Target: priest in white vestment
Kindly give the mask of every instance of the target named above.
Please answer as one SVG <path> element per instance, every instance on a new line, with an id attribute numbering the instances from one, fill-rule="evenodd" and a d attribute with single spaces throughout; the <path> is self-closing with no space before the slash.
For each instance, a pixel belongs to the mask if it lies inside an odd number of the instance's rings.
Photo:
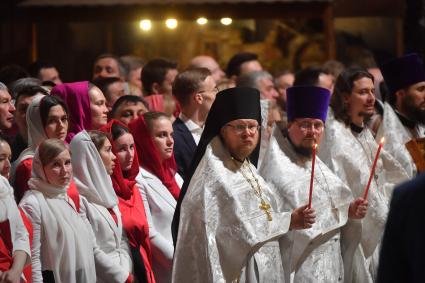
<path id="1" fill-rule="evenodd" d="M 218 93 L 207 119 L 201 140 L 180 197 L 181 205 L 180 214 L 176 214 L 178 234 L 173 263 L 173 282 L 285 282 L 281 257 L 286 251 L 281 249 L 278 240 L 292 228 L 299 229 L 310 228 L 315 218 L 314 209 L 308 209 L 305 205 L 294 210 L 284 210 L 284 205 L 270 190 L 268 186 L 258 174 L 254 165 L 258 158 L 259 129 L 261 124 L 259 91 L 251 88 L 231 88 Z"/>
<path id="2" fill-rule="evenodd" d="M 356 68 L 350 68 L 343 71 L 337 79 L 330 105 L 323 144 L 319 151 L 319 156 L 338 177 L 348 185 L 355 197 L 362 197 L 369 182 L 370 174 L 378 148 L 377 144 L 371 132 L 365 125 L 367 118 L 373 115 L 375 102 L 373 76 L 365 70 Z M 363 227 L 361 243 L 362 251 L 367 263 L 372 278 L 376 278 L 376 274 L 379 261 L 379 248 L 385 226 L 389 203 L 394 186 L 408 179 L 408 175 L 397 160 L 385 150 L 381 150 L 370 184 L 368 193 L 369 211 L 363 220 Z"/>
<path id="3" fill-rule="evenodd" d="M 384 150 L 385 149 L 396 158 L 407 172 L 410 178 L 417 176 L 417 169 L 411 156 L 405 145 L 406 143 L 415 138 L 421 138 L 425 137 L 425 71 L 422 63 L 422 59 L 416 54 L 411 54 L 398 58 L 394 59 L 384 64 L 381 69 L 385 82 L 388 87 L 388 92 L 384 108 L 383 119 L 377 133 L 376 140 L 378 141 L 385 136 Z"/>
<path id="4" fill-rule="evenodd" d="M 293 282 L 352 282 L 353 259 L 361 237 L 361 220 L 367 212 L 367 202 L 360 198 L 355 200 L 350 190 L 317 156 L 315 160 L 311 205 L 317 211 L 316 222 L 311 229 L 293 231 L 293 244 L 289 238 L 285 246 L 292 245 L 292 253 L 285 253 L 284 267 L 286 276 L 291 276 Z M 312 167 L 313 147 L 315 143 L 320 149 L 330 97 L 330 92 L 326 89 L 314 86 L 297 86 L 287 89 L 287 102 L 288 128 L 283 134 L 276 126 L 260 170 L 261 176 L 269 183 L 276 194 L 280 196 L 287 210 L 309 203 L 309 195 Z M 367 272 L 363 272 L 362 282 L 367 282 Z M 363 267 L 362 263 L 356 262 L 359 268 Z"/>

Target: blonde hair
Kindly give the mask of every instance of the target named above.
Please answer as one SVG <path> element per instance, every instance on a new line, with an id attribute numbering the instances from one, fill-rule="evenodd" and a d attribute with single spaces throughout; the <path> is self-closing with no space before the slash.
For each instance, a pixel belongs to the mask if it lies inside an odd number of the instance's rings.
<path id="1" fill-rule="evenodd" d="M 54 138 L 55 139 L 47 139 L 45 140 L 39 145 L 38 150 L 39 157 L 41 162 L 42 166 L 46 166 L 48 164 L 61 153 L 66 150 L 70 151 L 69 150 L 68 146 L 62 140 Z"/>

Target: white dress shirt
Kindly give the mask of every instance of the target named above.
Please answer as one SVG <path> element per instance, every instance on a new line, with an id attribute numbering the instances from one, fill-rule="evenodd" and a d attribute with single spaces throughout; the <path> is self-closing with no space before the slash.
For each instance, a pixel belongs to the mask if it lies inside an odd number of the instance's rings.
<path id="1" fill-rule="evenodd" d="M 203 128 L 201 127 L 192 120 L 187 117 L 181 112 L 179 116 L 179 117 L 184 123 L 192 135 L 196 144 L 197 146 L 199 142 L 203 131 Z"/>

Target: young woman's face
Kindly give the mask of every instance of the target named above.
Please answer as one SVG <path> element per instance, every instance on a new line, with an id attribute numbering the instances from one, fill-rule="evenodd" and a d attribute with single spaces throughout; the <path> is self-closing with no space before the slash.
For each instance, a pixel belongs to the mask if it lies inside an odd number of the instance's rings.
<path id="1" fill-rule="evenodd" d="M 103 126 L 107 124 L 107 119 L 108 109 L 106 105 L 106 100 L 104 96 L 104 95 L 100 89 L 96 87 L 92 87 L 89 91 L 90 103 L 91 117 L 92 129 L 98 129 Z"/>
<path id="2" fill-rule="evenodd" d="M 10 174 L 11 162 L 10 164 L 11 156 L 11 149 L 8 143 L 4 141 L 2 142 L 0 142 L 0 175 L 4 176 L 7 179 L 9 179 Z"/>
<path id="3" fill-rule="evenodd" d="M 121 167 L 122 171 L 126 171 L 130 170 L 133 163 L 135 153 L 134 142 L 133 136 L 129 133 L 125 133 L 122 135 L 114 141 L 114 145 L 116 149 L 116 155 L 118 159 L 118 161 Z"/>
<path id="4" fill-rule="evenodd" d="M 68 129 L 68 116 L 67 114 L 61 105 L 55 105 L 49 109 L 48 118 L 47 116 L 46 124 L 44 129 L 46 134 L 49 139 L 54 138 L 60 139 L 64 141 L 66 137 Z"/>
<path id="5" fill-rule="evenodd" d="M 171 121 L 166 118 L 162 117 L 153 121 L 152 125 L 151 134 L 154 143 L 160 155 L 161 161 L 171 158 L 173 151 L 174 142 L 173 135 L 173 129 Z"/>
<path id="6" fill-rule="evenodd" d="M 44 171 L 48 182 L 53 185 L 59 186 L 63 186 L 69 183 L 72 177 L 72 171 L 71 158 L 69 150 L 64 150 L 51 161 L 51 162 L 44 166 Z"/>
<path id="7" fill-rule="evenodd" d="M 106 139 L 103 145 L 99 150 L 99 153 L 100 155 L 106 170 L 109 175 L 112 175 L 113 171 L 115 167 L 115 162 L 113 161 L 117 158 L 116 157 L 112 152 L 112 146 L 108 139 Z"/>

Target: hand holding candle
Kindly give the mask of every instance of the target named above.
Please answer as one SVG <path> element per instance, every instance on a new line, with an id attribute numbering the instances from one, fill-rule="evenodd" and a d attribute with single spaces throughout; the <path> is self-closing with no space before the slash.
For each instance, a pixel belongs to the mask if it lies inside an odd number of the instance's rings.
<path id="1" fill-rule="evenodd" d="M 363 198 L 364 199 L 366 200 L 368 195 L 368 193 L 372 179 L 374 175 L 375 169 L 377 162 L 378 159 L 384 142 L 384 138 L 382 138 L 379 144 L 378 150 L 377 150 L 373 164 L 371 170 L 369 179 L 366 187 L 365 190 Z"/>
<path id="2" fill-rule="evenodd" d="M 312 195 L 314 179 L 314 172 L 315 164 L 316 152 L 317 144 L 315 144 L 313 145 L 312 158 L 311 176 L 310 185 L 309 196 L 309 200 L 308 207 L 310 209 L 311 208 L 312 200 Z"/>

